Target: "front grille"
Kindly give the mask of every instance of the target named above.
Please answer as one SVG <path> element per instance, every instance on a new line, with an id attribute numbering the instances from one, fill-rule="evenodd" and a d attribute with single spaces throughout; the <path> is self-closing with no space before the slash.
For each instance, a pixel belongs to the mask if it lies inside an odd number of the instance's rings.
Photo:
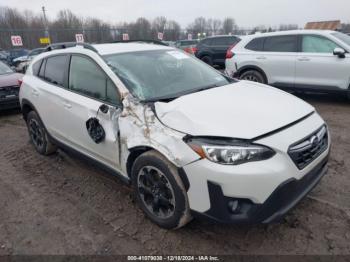
<path id="1" fill-rule="evenodd" d="M 19 91 L 19 86 L 8 86 L 6 87 L 0 87 L 0 98 L 3 99 L 4 99 L 15 96 L 18 97 Z"/>
<path id="2" fill-rule="evenodd" d="M 300 170 L 304 168 L 320 155 L 327 149 L 328 145 L 328 134 L 326 126 L 324 126 L 306 138 L 290 146 L 288 153 L 291 158 L 296 165 Z"/>

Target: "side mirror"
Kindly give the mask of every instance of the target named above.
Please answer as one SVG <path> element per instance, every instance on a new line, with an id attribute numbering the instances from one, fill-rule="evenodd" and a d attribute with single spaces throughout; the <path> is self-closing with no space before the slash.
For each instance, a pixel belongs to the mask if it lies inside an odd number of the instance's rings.
<path id="1" fill-rule="evenodd" d="M 340 58 L 345 58 L 346 51 L 344 49 L 340 48 L 335 48 L 333 52 L 334 55 L 339 57 Z"/>

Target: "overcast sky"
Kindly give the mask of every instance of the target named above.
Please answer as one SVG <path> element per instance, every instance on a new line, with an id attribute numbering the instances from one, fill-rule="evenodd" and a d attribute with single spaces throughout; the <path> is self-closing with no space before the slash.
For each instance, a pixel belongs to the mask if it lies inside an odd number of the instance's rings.
<path id="1" fill-rule="evenodd" d="M 67 8 L 71 10 L 78 15 L 85 16 L 94 16 L 109 22 L 115 23 L 123 21 L 129 22 L 134 20 L 139 17 L 145 17 L 151 19 L 157 16 L 166 16 L 167 18 L 176 20 L 185 28 L 195 17 L 202 16 L 209 18 L 223 18 L 229 16 L 235 18 L 238 25 L 242 27 L 252 27 L 258 25 L 264 25 L 269 26 L 293 23 L 303 27 L 306 22 L 317 20 L 328 20 L 339 19 L 343 22 L 350 22 L 350 0 L 92 0 L 1 0 L 0 5 L 4 6 L 15 7 L 21 10 L 28 9 L 38 13 L 41 9 L 41 6 L 45 5 L 49 17 L 54 17 L 59 10 Z"/>

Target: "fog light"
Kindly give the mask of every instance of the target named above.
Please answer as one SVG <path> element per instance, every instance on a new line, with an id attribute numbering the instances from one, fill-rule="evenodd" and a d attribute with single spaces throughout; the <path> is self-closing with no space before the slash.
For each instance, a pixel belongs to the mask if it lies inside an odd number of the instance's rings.
<path id="1" fill-rule="evenodd" d="M 233 200 L 235 201 L 229 201 L 228 204 L 229 211 L 232 213 L 238 213 L 240 209 L 238 200 Z"/>

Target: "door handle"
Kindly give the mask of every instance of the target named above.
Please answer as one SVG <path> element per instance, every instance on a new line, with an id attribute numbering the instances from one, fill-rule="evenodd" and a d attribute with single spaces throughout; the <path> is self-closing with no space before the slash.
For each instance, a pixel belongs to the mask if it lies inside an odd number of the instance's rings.
<path id="1" fill-rule="evenodd" d="M 299 61 L 304 62 L 312 60 L 310 58 L 306 57 L 302 57 L 297 60 Z"/>
<path id="2" fill-rule="evenodd" d="M 66 102 L 65 101 L 64 106 L 65 108 L 70 109 L 72 108 L 72 105 Z"/>

